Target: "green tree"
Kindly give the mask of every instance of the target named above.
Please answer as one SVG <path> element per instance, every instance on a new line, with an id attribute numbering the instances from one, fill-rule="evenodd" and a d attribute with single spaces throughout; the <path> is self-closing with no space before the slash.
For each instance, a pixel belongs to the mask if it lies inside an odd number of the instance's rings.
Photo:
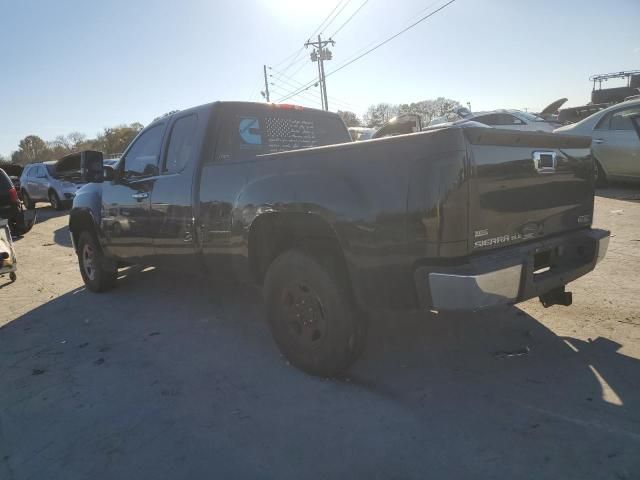
<path id="1" fill-rule="evenodd" d="M 51 151 L 46 142 L 36 135 L 30 135 L 19 141 L 19 150 L 18 150 L 12 154 L 12 162 L 22 165 L 38 161 L 42 161 L 50 159 L 51 155 Z"/>
<path id="2" fill-rule="evenodd" d="M 105 128 L 92 143 L 93 147 L 107 154 L 111 154 L 122 153 L 143 127 L 142 124 L 136 122 L 129 125 L 123 125 L 110 128 Z"/>
<path id="3" fill-rule="evenodd" d="M 365 124 L 369 127 L 380 127 L 398 114 L 398 105 L 394 105 L 387 103 L 379 103 L 379 104 L 370 106 L 364 117 Z"/>
<path id="4" fill-rule="evenodd" d="M 350 111 L 344 111 L 338 110 L 337 113 L 343 120 L 347 127 L 358 127 L 362 125 L 361 121 L 356 114 Z"/>

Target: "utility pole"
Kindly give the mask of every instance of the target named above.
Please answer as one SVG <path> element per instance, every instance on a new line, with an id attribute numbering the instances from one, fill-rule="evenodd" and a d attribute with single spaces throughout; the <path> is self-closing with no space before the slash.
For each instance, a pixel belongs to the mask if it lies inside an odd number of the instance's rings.
<path id="1" fill-rule="evenodd" d="M 264 77 L 265 87 L 265 91 L 261 92 L 263 96 L 264 97 L 265 97 L 267 102 L 269 102 L 270 101 L 269 88 L 268 84 L 267 67 L 266 65 L 263 65 Z"/>
<path id="2" fill-rule="evenodd" d="M 319 82 L 321 93 L 322 108 L 326 111 L 328 110 L 328 101 L 326 85 L 326 78 L 324 68 L 324 61 L 332 60 L 332 53 L 326 46 L 330 44 L 335 46 L 335 42 L 331 39 L 323 41 L 319 34 L 317 42 L 307 41 L 304 46 L 306 47 L 311 46 L 315 47 L 310 56 L 312 62 L 318 62 Z"/>

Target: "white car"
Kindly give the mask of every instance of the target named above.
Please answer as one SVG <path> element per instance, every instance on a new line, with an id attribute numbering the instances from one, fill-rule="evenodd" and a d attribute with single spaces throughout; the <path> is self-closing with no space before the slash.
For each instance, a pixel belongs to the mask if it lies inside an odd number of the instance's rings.
<path id="1" fill-rule="evenodd" d="M 561 125 L 552 121 L 548 121 L 541 117 L 531 113 L 518 110 L 496 110 L 487 112 L 470 113 L 463 117 L 455 121 L 449 116 L 436 118 L 430 122 L 429 127 L 440 127 L 470 121 L 481 123 L 488 126 L 503 129 L 545 132 L 552 132 Z"/>
<path id="2" fill-rule="evenodd" d="M 619 103 L 593 114 L 585 119 L 573 124 L 556 129 L 555 133 L 588 136 L 592 138 L 592 153 L 596 162 L 596 186 L 605 187 L 608 179 L 623 181 L 640 181 L 640 130 L 636 131 L 633 124 L 633 119 L 640 116 L 640 99 Z"/>
<path id="3" fill-rule="evenodd" d="M 78 189 L 82 187 L 84 183 L 72 181 L 68 178 L 60 178 L 56 173 L 56 161 L 45 162 L 30 164 L 25 167 L 20 178 L 21 191 L 23 200 L 27 208 L 32 208 L 38 202 L 49 202 L 54 209 L 61 210 L 71 205 Z"/>

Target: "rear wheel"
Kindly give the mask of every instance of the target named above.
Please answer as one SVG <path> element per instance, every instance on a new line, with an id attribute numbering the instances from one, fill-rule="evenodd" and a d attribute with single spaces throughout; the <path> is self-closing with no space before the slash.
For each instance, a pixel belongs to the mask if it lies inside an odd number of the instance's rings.
<path id="1" fill-rule="evenodd" d="M 334 376 L 346 370 L 358 357 L 362 351 L 366 335 L 366 319 L 355 307 L 346 276 L 331 258 L 318 259 L 299 251 L 289 251 L 282 254 L 273 261 L 266 274 L 264 288 L 269 326 L 272 334 L 283 355 L 295 366 L 310 374 L 328 377 Z"/>
<path id="2" fill-rule="evenodd" d="M 608 180 L 606 174 L 603 169 L 599 160 L 595 159 L 595 186 L 598 188 L 606 188 L 608 185 Z"/>
<path id="3" fill-rule="evenodd" d="M 103 253 L 94 236 L 89 231 L 85 231 L 80 234 L 78 242 L 78 257 L 81 275 L 85 284 L 88 289 L 94 292 L 101 292 L 109 290 L 115 286 L 117 275 L 117 269 L 108 262 Z"/>
<path id="4" fill-rule="evenodd" d="M 52 189 L 49 193 L 49 201 L 53 209 L 59 211 L 64 209 L 64 205 L 61 201 L 57 193 L 53 190 Z"/>

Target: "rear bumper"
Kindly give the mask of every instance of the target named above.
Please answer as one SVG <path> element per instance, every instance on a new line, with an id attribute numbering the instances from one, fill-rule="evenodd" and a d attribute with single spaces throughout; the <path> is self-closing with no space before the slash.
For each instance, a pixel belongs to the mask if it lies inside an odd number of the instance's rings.
<path id="1" fill-rule="evenodd" d="M 588 229 L 518 246 L 503 248 L 497 252 L 472 258 L 469 263 L 448 268 L 442 267 L 420 266 L 414 271 L 414 279 L 421 308 L 428 308 L 442 310 L 477 310 L 499 305 L 516 303 L 542 295 L 556 288 L 561 287 L 593 270 L 599 261 L 603 260 L 608 247 L 610 232 L 596 229 Z"/>

